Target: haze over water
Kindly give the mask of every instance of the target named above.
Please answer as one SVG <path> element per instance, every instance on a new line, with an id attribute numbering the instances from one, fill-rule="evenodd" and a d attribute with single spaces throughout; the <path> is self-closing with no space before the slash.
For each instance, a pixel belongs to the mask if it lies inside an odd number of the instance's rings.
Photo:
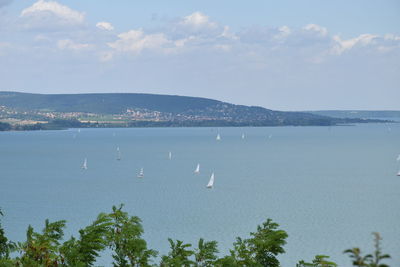
<path id="1" fill-rule="evenodd" d="M 6 216 L 2 219 L 8 237 L 12 240 L 24 241 L 26 228 L 31 224 L 37 231 L 42 229 L 46 218 L 53 220 L 67 219 L 66 238 L 93 221 L 99 212 L 110 212 L 112 205 L 124 203 L 126 211 L 142 219 L 148 246 L 165 255 L 169 246 L 167 238 L 179 239 L 196 245 L 198 239 L 217 240 L 221 252 L 226 254 L 237 236 L 245 237 L 267 218 L 271 218 L 289 233 L 285 253 L 280 259 L 283 266 L 293 266 L 301 259 L 310 260 L 317 254 L 329 255 L 340 266 L 350 266 L 350 259 L 342 254 L 343 250 L 357 246 L 365 252 L 371 252 L 373 248 L 371 232 L 380 232 L 383 238 L 383 251 L 392 255 L 391 266 L 399 265 L 400 237 L 400 177 L 396 176 L 400 163 L 395 160 L 400 151 L 400 124 L 390 125 L 391 131 L 385 124 L 366 124 L 347 127 L 281 127 L 259 128 L 189 128 L 83 129 L 79 133 L 77 129 L 62 131 L 0 132 L 0 204 Z M 209 191 L 206 187 L 211 172 L 215 172 L 215 188 Z M 198 162 L 201 166 L 200 175 L 192 173 Z M 84 158 L 88 158 L 88 170 L 81 169 Z M 144 168 L 144 179 L 136 178 L 140 168 Z M 121 149 L 122 161 L 117 161 L 117 147 Z M 172 160 L 168 159 L 168 151 L 172 151 Z M 218 131 L 222 141 L 215 140 Z M 107 257 L 101 263 L 109 266 Z M 242 132 L 247 137 L 241 140 Z"/>

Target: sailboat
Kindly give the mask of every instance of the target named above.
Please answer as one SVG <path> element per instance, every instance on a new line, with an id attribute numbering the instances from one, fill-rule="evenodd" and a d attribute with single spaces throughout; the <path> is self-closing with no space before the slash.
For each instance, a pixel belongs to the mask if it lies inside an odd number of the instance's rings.
<path id="1" fill-rule="evenodd" d="M 221 137 L 219 133 L 218 132 L 216 139 L 217 141 L 221 140 Z"/>
<path id="2" fill-rule="evenodd" d="M 168 157 L 169 160 L 173 159 L 172 158 L 172 152 L 169 152 Z"/>
<path id="3" fill-rule="evenodd" d="M 200 173 L 200 164 L 197 164 L 197 166 L 194 172 L 195 173 L 197 174 Z"/>
<path id="4" fill-rule="evenodd" d="M 211 188 L 209 189 L 213 188 L 214 180 L 214 173 L 212 173 L 212 174 L 209 181 L 207 185 L 207 188 Z"/>
<path id="5" fill-rule="evenodd" d="M 117 147 L 117 160 L 121 160 L 121 154 L 120 149 L 121 148 Z"/>
<path id="6" fill-rule="evenodd" d="M 397 174 L 397 176 L 400 176 L 400 169 Z"/>
<path id="7" fill-rule="evenodd" d="M 396 160 L 399 161 L 400 161 L 400 154 L 399 154 Z"/>
<path id="8" fill-rule="evenodd" d="M 145 169 L 141 168 L 139 174 L 136 176 L 139 178 L 143 178 L 144 176 L 144 170 Z"/>
<path id="9" fill-rule="evenodd" d="M 85 170 L 88 169 L 87 164 L 87 158 L 85 158 L 83 164 L 81 168 Z"/>
<path id="10" fill-rule="evenodd" d="M 243 132 L 241 138 L 244 139 L 245 139 L 245 134 Z"/>

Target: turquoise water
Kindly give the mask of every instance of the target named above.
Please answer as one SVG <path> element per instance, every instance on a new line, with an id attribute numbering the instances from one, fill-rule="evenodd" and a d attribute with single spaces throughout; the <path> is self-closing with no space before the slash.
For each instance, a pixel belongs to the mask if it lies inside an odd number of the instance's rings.
<path id="1" fill-rule="evenodd" d="M 358 246 L 366 252 L 372 251 L 372 231 L 380 232 L 383 238 L 383 250 L 392 255 L 391 266 L 400 266 L 400 177 L 395 175 L 400 164 L 395 160 L 400 151 L 400 124 L 392 124 L 389 129 L 383 123 L 343 127 L 283 127 L 261 128 L 219 128 L 222 141 L 215 141 L 217 128 L 90 129 L 60 131 L 0 132 L 0 204 L 6 216 L 2 220 L 8 236 L 13 240 L 24 240 L 28 223 L 40 230 L 46 218 L 53 220 L 64 219 L 68 220 L 66 236 L 77 235 L 77 230 L 89 224 L 99 212 L 110 210 L 112 205 L 123 203 L 130 214 L 139 216 L 143 221 L 148 245 L 163 254 L 168 251 L 168 237 L 196 244 L 198 239 L 217 240 L 221 251 L 226 254 L 237 236 L 245 237 L 267 218 L 273 218 L 289 235 L 285 255 L 280 257 L 283 266 L 294 266 L 299 259 L 311 260 L 315 254 L 327 254 L 341 266 L 351 266 L 349 258 L 341 253 L 345 249 Z M 209 191 L 205 188 L 211 173 L 215 171 L 215 188 Z M 122 160 L 117 162 L 116 146 L 121 148 Z M 135 177 L 143 166 L 145 175 L 142 180 Z M 85 156 L 88 160 L 88 171 L 81 170 Z M 201 173 L 197 176 L 193 172 L 198 162 L 201 166 Z M 105 257 L 98 262 L 109 266 L 109 258 Z M 168 160 L 168 151 L 172 151 L 172 160 Z M 241 133 L 247 134 L 243 141 Z"/>

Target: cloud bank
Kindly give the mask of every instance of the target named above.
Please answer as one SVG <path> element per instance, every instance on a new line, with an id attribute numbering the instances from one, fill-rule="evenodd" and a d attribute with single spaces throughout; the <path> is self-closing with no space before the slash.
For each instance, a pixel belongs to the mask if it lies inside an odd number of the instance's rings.
<path id="1" fill-rule="evenodd" d="M 108 91 L 112 88 L 119 91 L 151 90 L 146 92 L 202 96 L 247 104 L 256 104 L 269 107 L 296 109 L 298 103 L 306 103 L 303 110 L 316 105 L 313 99 L 326 106 L 337 101 L 350 104 L 357 94 L 360 104 L 376 101 L 386 102 L 399 97 L 398 88 L 400 73 L 400 36 L 390 33 L 383 35 L 364 33 L 346 38 L 317 23 L 312 23 L 296 27 L 284 25 L 276 26 L 253 26 L 235 30 L 200 11 L 184 14 L 180 17 L 163 21 L 156 27 L 151 28 L 135 27 L 121 31 L 112 21 L 89 22 L 84 12 L 50 0 L 40 0 L 21 11 L 12 30 L 0 28 L 0 57 L 3 62 L 13 62 L 7 66 L 0 66 L 9 75 L 3 79 L 3 86 L 25 89 L 24 84 L 16 82 L 18 76 L 37 77 L 44 73 L 49 73 L 49 88 L 76 88 L 85 92 L 88 87 Z M 34 79 L 29 84 L 41 89 L 40 79 Z M 285 106 L 273 106 L 280 102 Z M 378 94 L 378 89 L 387 91 Z M 347 92 L 353 92 L 350 99 Z M 7 1 L 0 1 L 0 6 Z M 33 65 L 38 67 L 27 68 Z"/>

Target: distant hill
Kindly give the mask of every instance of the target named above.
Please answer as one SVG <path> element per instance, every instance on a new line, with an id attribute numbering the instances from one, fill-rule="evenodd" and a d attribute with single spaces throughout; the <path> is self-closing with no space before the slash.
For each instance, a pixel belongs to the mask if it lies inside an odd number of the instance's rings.
<path id="1" fill-rule="evenodd" d="M 305 111 L 316 115 L 327 116 L 337 118 L 353 118 L 376 119 L 381 119 L 400 120 L 400 110 L 346 110 L 321 110 L 317 111 Z"/>
<path id="2" fill-rule="evenodd" d="M 134 93 L 106 93 L 84 94 L 36 94 L 13 92 L 0 92 L 0 105 L 13 111 L 3 113 L 3 117 L 8 114 L 15 113 L 20 116 L 27 114 L 34 118 L 41 117 L 46 112 L 64 113 L 84 113 L 99 114 L 99 116 L 112 115 L 119 115 L 134 121 L 133 125 L 145 126 L 147 122 L 152 121 L 151 125 L 174 126 L 205 126 L 209 125 L 216 126 L 266 126 L 289 125 L 332 125 L 340 123 L 367 122 L 363 120 L 344 120 L 321 115 L 302 112 L 286 112 L 270 110 L 265 108 L 253 106 L 236 105 L 211 99 L 171 95 L 140 94 Z M 146 123 L 138 123 L 145 120 Z"/>

